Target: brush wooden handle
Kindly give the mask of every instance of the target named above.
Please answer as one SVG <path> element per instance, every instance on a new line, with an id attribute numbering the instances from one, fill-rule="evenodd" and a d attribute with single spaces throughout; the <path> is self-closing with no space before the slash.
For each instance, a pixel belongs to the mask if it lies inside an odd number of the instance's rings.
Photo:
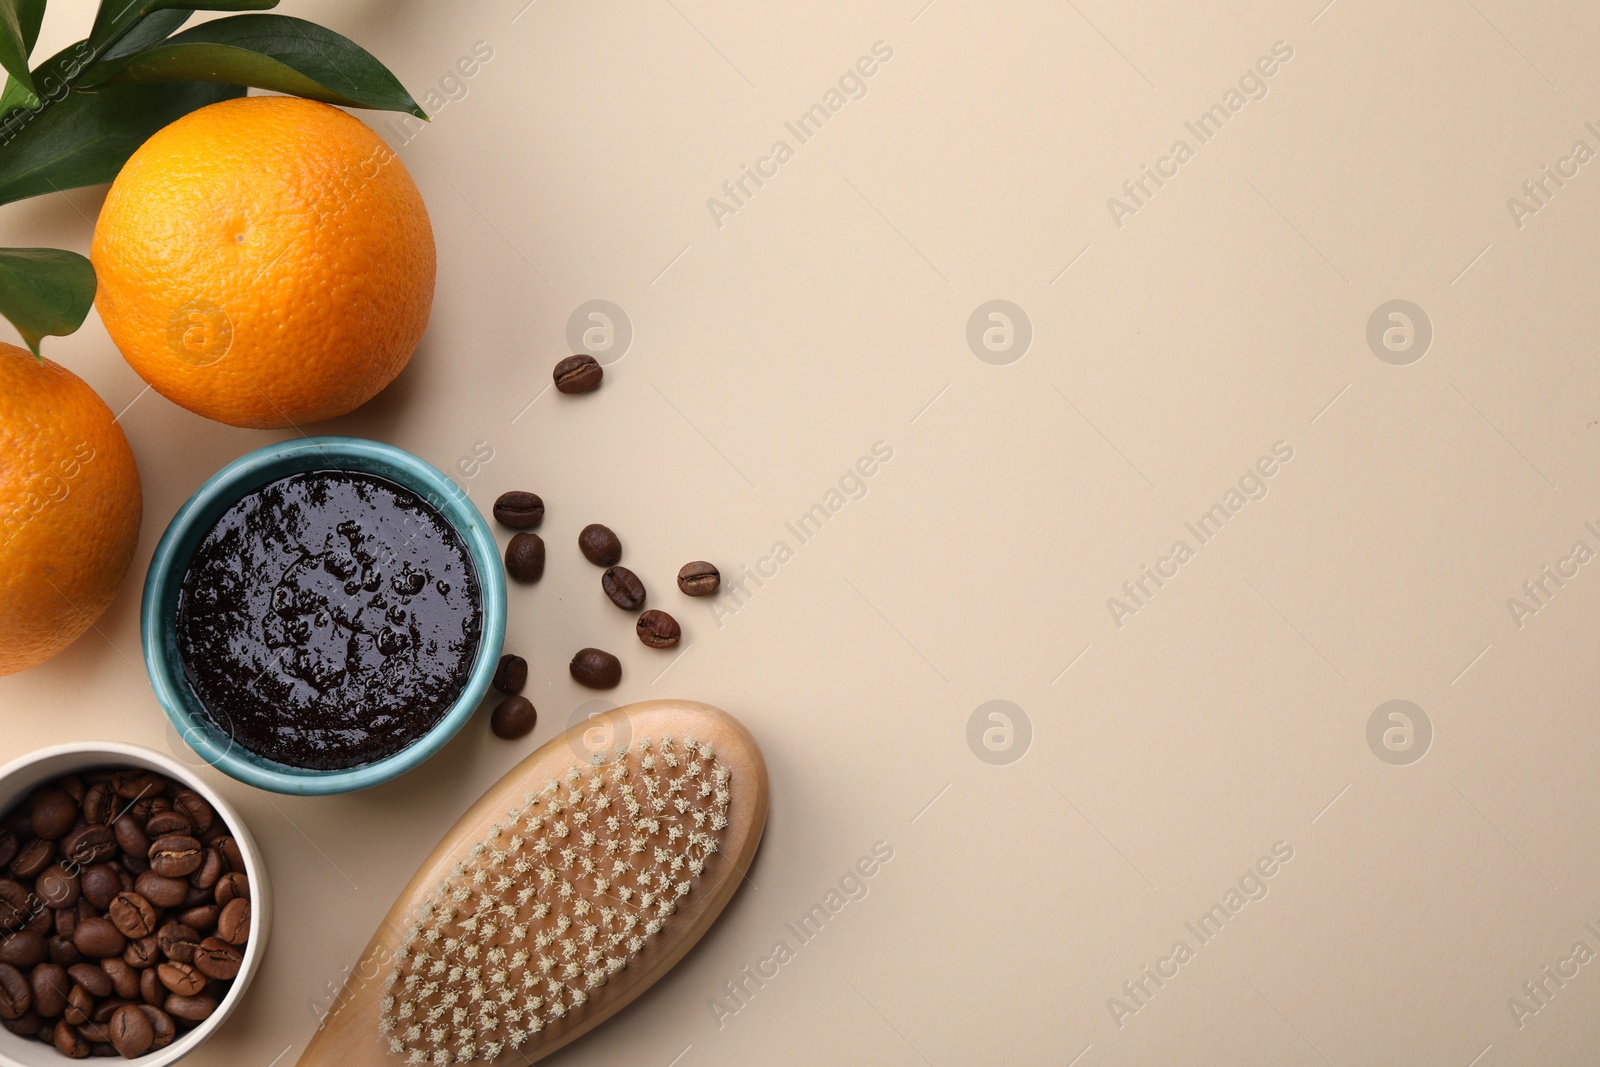
<path id="1" fill-rule="evenodd" d="M 518 1048 L 501 1051 L 497 1063 L 524 1063 L 542 1058 L 608 1019 L 665 974 L 699 940 L 738 889 L 759 845 L 769 804 L 765 762 L 753 738 L 739 721 L 710 705 L 678 700 L 657 700 L 628 705 L 577 726 L 541 747 L 492 786 L 441 840 L 400 895 L 374 935 L 299 1062 L 300 1067 L 403 1067 L 407 1057 L 394 1052 L 378 1027 L 388 978 L 408 929 L 440 885 L 465 860 L 471 870 L 470 851 L 529 796 L 564 776 L 586 753 L 645 738 L 689 738 L 713 747 L 717 763 L 730 771 L 726 827 L 719 832 L 719 848 L 656 934 L 594 993 L 588 1003 L 549 1024 Z M 531 872 L 521 882 L 532 884 Z"/>

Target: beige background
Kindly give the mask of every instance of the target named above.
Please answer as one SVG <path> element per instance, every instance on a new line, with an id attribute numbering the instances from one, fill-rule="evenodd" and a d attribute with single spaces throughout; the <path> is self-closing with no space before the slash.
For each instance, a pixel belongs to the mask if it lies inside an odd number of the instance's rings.
<path id="1" fill-rule="evenodd" d="M 1600 963 L 1590 963 L 1519 1029 L 1507 1001 L 1600 927 L 1595 704 L 1600 565 L 1588 565 L 1519 630 L 1505 602 L 1600 523 L 1593 251 L 1600 242 L 1600 162 L 1591 162 L 1519 229 L 1506 201 L 1600 125 L 1600 12 L 1587 4 L 1466 0 L 1114 4 L 946 0 L 775 5 L 708 0 L 411 2 L 284 3 L 367 44 L 421 97 L 481 40 L 494 55 L 399 153 L 426 195 L 439 243 L 439 287 L 430 330 L 408 371 L 364 410 L 316 429 L 381 437 L 456 472 L 481 507 L 510 487 L 544 494 L 552 562 L 540 586 L 513 590 L 508 644 L 532 660 L 542 743 L 591 696 L 566 679 L 565 661 L 585 643 L 624 655 L 619 702 L 670 693 L 714 702 L 746 718 L 771 761 L 774 810 L 753 880 L 702 946 L 637 1006 L 550 1062 L 668 1064 L 1577 1064 L 1600 1050 Z M 264 846 L 277 889 L 277 932 L 258 986 L 196 1064 L 291 1064 L 385 906 L 444 827 L 529 746 L 496 741 L 481 721 L 405 781 L 349 798 L 291 799 L 222 783 Z M 282 434 L 225 429 L 144 392 L 94 319 L 51 349 L 119 410 L 145 477 L 146 513 L 134 572 L 100 627 L 50 664 L 0 682 L 0 758 L 66 739 L 114 737 L 186 754 L 152 700 L 139 655 L 137 599 L 151 548 L 178 505 L 219 465 Z M 680 658 L 640 647 L 573 545 L 590 520 L 619 530 L 631 564 L 688 630 Z M 1106 604 L 1280 440 L 1294 452 L 1254 500 L 1119 629 Z M 1119 1027 L 1108 1005 L 1279 841 L 1294 850 L 1267 888 Z M 544 393 L 574 308 L 599 297 L 624 308 L 636 336 L 593 397 Z M 101 191 L 87 190 L 6 208 L 0 243 L 87 246 Z M 743 601 L 685 602 L 670 581 L 686 559 L 755 567 L 781 538 L 797 551 Z M 1368 749 L 1368 717 L 1391 698 L 1415 701 L 1434 728 L 1426 759 L 1394 767 Z M 1435 336 L 1421 361 L 1393 367 L 1368 350 L 1367 318 L 1397 297 L 1421 305 Z M 1024 308 L 1034 340 L 1010 366 L 980 362 L 964 340 L 968 316 L 995 297 Z M 991 766 L 967 746 L 968 717 L 994 698 L 1015 702 L 1032 727 L 1025 759 Z M 895 856 L 809 945 L 785 930 L 880 840 Z M 1208 145 L 1184 130 L 1279 40 L 1294 54 Z M 808 144 L 784 131 L 879 40 L 894 54 Z M 894 455 L 807 545 L 785 530 L 880 440 Z M 1119 229 L 1106 202 L 1182 136 L 1196 154 Z M 781 137 L 795 156 L 719 228 L 706 202 Z M 708 1002 L 782 938 L 796 956 L 719 1028 Z M 87 16 L 55 4 L 41 52 L 64 45 Z"/>

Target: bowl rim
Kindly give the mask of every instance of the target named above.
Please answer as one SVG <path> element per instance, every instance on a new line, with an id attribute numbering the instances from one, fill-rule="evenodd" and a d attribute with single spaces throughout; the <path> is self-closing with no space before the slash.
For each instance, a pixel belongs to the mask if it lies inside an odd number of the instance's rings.
<path id="1" fill-rule="evenodd" d="M 22 798 L 21 792 L 11 795 L 11 783 L 31 767 L 49 760 L 71 756 L 78 770 L 101 765 L 145 766 L 184 784 L 205 798 L 224 821 L 240 848 L 251 890 L 251 928 L 238 975 L 214 1014 L 166 1048 L 136 1058 L 145 1067 L 166 1067 L 199 1047 L 223 1024 L 240 1003 L 258 971 L 270 939 L 272 911 L 270 881 L 261 851 L 237 809 L 192 769 L 171 756 L 144 746 L 118 741 L 81 741 L 51 745 L 20 756 L 0 767 L 0 812 Z M 13 1039 L 28 1047 L 48 1048 L 35 1040 L 0 1032 L 0 1067 L 39 1067 L 48 1060 L 31 1061 L 15 1057 L 5 1048 Z M 51 1048 L 50 1059 L 67 1059 Z"/>
<path id="2" fill-rule="evenodd" d="M 146 576 L 141 603 L 141 641 L 149 679 L 162 710 L 183 741 L 211 765 L 239 781 L 269 791 L 291 795 L 329 795 L 371 788 L 415 768 L 446 745 L 474 714 L 488 688 L 499 658 L 507 613 L 505 580 L 494 535 L 482 513 L 462 488 L 432 465 L 399 447 L 366 438 L 326 435 L 293 438 L 258 448 L 230 462 L 205 481 L 175 513 L 154 550 Z M 429 731 L 411 745 L 380 761 L 351 768 L 322 771 L 267 764 L 264 757 L 240 758 L 231 746 L 216 745 L 206 724 L 194 722 L 181 695 L 188 687 L 180 665 L 168 658 L 163 637 L 162 606 L 182 579 L 190 558 L 179 550 L 181 542 L 246 493 L 282 475 L 277 469 L 281 463 L 301 461 L 312 455 L 327 463 L 323 469 L 351 469 L 370 474 L 351 460 L 373 461 L 404 474 L 404 478 L 385 476 L 420 494 L 460 535 L 477 569 L 481 616 L 480 644 L 476 662 L 455 702 Z M 451 514 L 451 508 L 464 509 L 470 521 L 464 525 Z"/>

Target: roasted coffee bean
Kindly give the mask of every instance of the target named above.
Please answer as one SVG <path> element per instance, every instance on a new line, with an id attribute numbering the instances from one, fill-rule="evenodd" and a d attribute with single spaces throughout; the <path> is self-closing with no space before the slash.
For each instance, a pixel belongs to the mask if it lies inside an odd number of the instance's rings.
<path id="1" fill-rule="evenodd" d="M 154 841 L 149 850 L 150 869 L 160 876 L 175 879 L 186 878 L 199 868 L 203 860 L 202 847 L 196 838 L 186 835 L 167 835 Z"/>
<path id="2" fill-rule="evenodd" d="M 663 649 L 677 645 L 681 637 L 681 627 L 673 617 L 664 611 L 653 609 L 643 612 L 636 623 L 636 632 L 642 643 L 651 648 Z"/>
<path id="3" fill-rule="evenodd" d="M 80 866 L 87 866 L 114 857 L 118 852 L 118 846 L 114 832 L 110 827 L 85 825 L 73 831 L 62 840 L 62 853 L 65 858 Z"/>
<path id="4" fill-rule="evenodd" d="M 558 362 L 553 371 L 553 379 L 557 389 L 564 394 L 577 394 L 591 392 L 600 385 L 603 377 L 603 369 L 592 355 L 578 354 L 566 357 Z"/>
<path id="5" fill-rule="evenodd" d="M 75 984 L 69 993 L 68 1004 L 63 1014 L 65 1021 L 75 1026 L 80 1026 L 90 1020 L 94 1007 L 94 997 L 81 986 Z"/>
<path id="6" fill-rule="evenodd" d="M 58 1051 L 71 1058 L 87 1058 L 92 1050 L 73 1026 L 62 1020 L 57 1023 L 53 1031 L 53 1043 Z"/>
<path id="7" fill-rule="evenodd" d="M 81 805 L 85 795 L 85 780 L 78 775 L 70 774 L 59 779 L 56 786 L 69 794 L 77 805 Z"/>
<path id="8" fill-rule="evenodd" d="M 11 865 L 11 874 L 18 879 L 33 879 L 54 861 L 56 856 L 56 843 L 36 837 L 23 846 Z"/>
<path id="9" fill-rule="evenodd" d="M 164 986 L 174 993 L 184 996 L 192 996 L 201 992 L 205 987 L 208 978 L 189 964 L 169 961 L 159 964 L 157 968 L 158 977 Z"/>
<path id="10" fill-rule="evenodd" d="M 62 837 L 71 830 L 78 817 L 79 805 L 66 791 L 59 788 L 44 788 L 34 795 L 29 807 L 32 830 L 37 837 L 53 841 Z"/>
<path id="11" fill-rule="evenodd" d="M 34 902 L 33 896 L 21 883 L 5 878 L 0 878 L 0 932 L 16 931 L 23 928 L 33 916 Z"/>
<path id="12" fill-rule="evenodd" d="M 111 982 L 118 997 L 128 1000 L 136 998 L 139 994 L 139 974 L 122 959 L 113 957 L 100 961 L 100 966 Z"/>
<path id="13" fill-rule="evenodd" d="M 102 1056 L 109 1054 L 103 1050 L 110 1047 L 110 1055 L 116 1054 L 114 1046 L 109 1046 L 109 1027 L 107 1023 L 96 1022 L 91 1020 L 78 1026 L 79 1034 L 91 1044 L 91 1055 Z"/>
<path id="14" fill-rule="evenodd" d="M 143 854 L 135 854 L 125 853 L 120 857 L 119 864 L 120 868 L 126 871 L 135 878 L 149 870 L 149 862 L 147 856 Z"/>
<path id="15" fill-rule="evenodd" d="M 163 955 L 168 959 L 184 963 L 192 963 L 201 938 L 199 933 L 193 928 L 181 923 L 169 923 L 161 927 L 157 934 L 158 944 Z"/>
<path id="16" fill-rule="evenodd" d="M 228 871 L 246 872 L 246 866 L 240 849 L 235 839 L 230 836 L 223 836 L 215 839 L 212 843 L 212 847 L 216 848 L 223 857 Z"/>
<path id="17" fill-rule="evenodd" d="M 603 590 L 616 606 L 627 611 L 633 611 L 642 606 L 646 598 L 646 591 L 642 582 L 629 568 L 622 566 L 611 566 L 603 573 L 601 582 Z"/>
<path id="18" fill-rule="evenodd" d="M 247 943 L 250 935 L 252 908 L 249 899 L 239 898 L 223 907 L 218 918 L 217 935 L 223 940 L 238 947 Z"/>
<path id="19" fill-rule="evenodd" d="M 163 777 L 139 768 L 114 773 L 111 782 L 113 788 L 118 795 L 135 803 L 151 801 L 166 792 L 167 784 Z"/>
<path id="20" fill-rule="evenodd" d="M 77 925 L 81 917 L 76 909 L 68 908 L 53 911 L 53 927 L 55 934 L 71 939 L 75 933 Z"/>
<path id="21" fill-rule="evenodd" d="M 0 1027 L 20 1037 L 34 1037 L 40 1034 L 44 1026 L 44 1022 L 36 1013 L 29 1011 L 15 1020 L 7 1019 L 0 1015 Z"/>
<path id="22" fill-rule="evenodd" d="M 513 695 L 521 693 L 526 684 L 528 675 L 528 664 L 522 657 L 512 654 L 506 654 L 501 657 L 491 683 L 500 692 Z"/>
<path id="23" fill-rule="evenodd" d="M 21 931 L 0 940 L 0 964 L 7 964 L 25 971 L 29 970 L 48 959 L 48 951 L 45 937 L 37 932 Z"/>
<path id="24" fill-rule="evenodd" d="M 179 913 L 177 917 L 179 922 L 198 931 L 214 929 L 220 910 L 220 906 L 213 904 L 190 908 Z"/>
<path id="25" fill-rule="evenodd" d="M 52 908 L 70 908 L 76 905 L 81 893 L 80 878 L 61 864 L 55 864 L 39 874 L 35 883 L 35 895 Z"/>
<path id="26" fill-rule="evenodd" d="M 225 872 L 226 864 L 216 849 L 207 847 L 203 851 L 201 865 L 190 877 L 190 882 L 193 887 L 206 893 L 210 892 Z M 191 903 L 198 903 L 200 900 L 192 900 L 194 894 L 191 894 Z"/>
<path id="27" fill-rule="evenodd" d="M 114 985 L 105 970 L 99 964 L 81 963 L 68 968 L 69 977 L 80 987 L 97 997 L 110 997 L 115 991 Z"/>
<path id="28" fill-rule="evenodd" d="M 201 795 L 191 790 L 181 789 L 172 795 L 173 810 L 182 812 L 189 818 L 193 832 L 204 833 L 210 831 L 216 822 L 214 809 Z"/>
<path id="29" fill-rule="evenodd" d="M 202 941 L 195 954 L 193 964 L 203 974 L 213 979 L 228 980 L 236 977 L 242 964 L 242 953 L 240 949 L 216 937 L 208 937 Z"/>
<path id="30" fill-rule="evenodd" d="M 619 562 L 622 552 L 622 547 L 617 535 L 606 526 L 599 524 L 590 524 L 581 531 L 579 537 L 579 546 L 582 553 L 589 562 L 602 567 L 609 567 Z"/>
<path id="31" fill-rule="evenodd" d="M 152 1051 L 160 1050 L 170 1044 L 176 1035 L 176 1028 L 172 1018 L 157 1007 L 145 1005 L 140 1008 L 151 1023 L 154 1037 L 151 1047 Z"/>
<path id="32" fill-rule="evenodd" d="M 55 964 L 41 964 L 33 969 L 29 977 L 34 1011 L 44 1018 L 49 1019 L 59 1018 L 65 1011 L 73 984 L 65 967 Z"/>
<path id="33" fill-rule="evenodd" d="M 160 952 L 158 940 L 153 934 L 142 938 L 128 941 L 126 948 L 122 954 L 122 959 L 131 966 L 137 969 L 144 969 L 152 966 L 160 961 Z"/>
<path id="34" fill-rule="evenodd" d="M 124 1058 L 135 1058 L 150 1050 L 154 1042 L 155 1034 L 150 1020 L 138 1006 L 126 1005 L 119 1008 L 110 1020 L 109 1031 L 110 1041 Z"/>
<path id="35" fill-rule="evenodd" d="M 495 735 L 506 740 L 514 740 L 527 736 L 535 727 L 537 719 L 536 709 L 530 701 L 519 695 L 507 696 L 496 706 L 491 717 L 491 728 Z"/>
<path id="36" fill-rule="evenodd" d="M 569 665 L 569 672 L 574 680 L 587 687 L 597 689 L 610 689 L 620 683 L 622 671 L 620 662 L 614 655 L 599 649 L 588 647 L 577 651 Z"/>
<path id="37" fill-rule="evenodd" d="M 217 1001 L 209 995 L 183 996 L 175 994 L 167 999 L 164 1007 L 166 1012 L 174 1018 L 192 1022 L 200 1022 L 210 1017 L 217 1009 Z"/>
<path id="38" fill-rule="evenodd" d="M 99 959 L 122 954 L 128 946 L 128 939 L 110 920 L 103 918 L 91 918 L 79 922 L 73 936 L 73 944 L 86 958 Z"/>
<path id="39" fill-rule="evenodd" d="M 506 527 L 514 529 L 534 529 L 539 527 L 544 516 L 545 507 L 541 497 L 534 493 L 522 491 L 508 491 L 497 498 L 493 506 L 493 514 L 496 520 Z"/>
<path id="40" fill-rule="evenodd" d="M 21 1018 L 32 1010 L 32 992 L 28 980 L 18 968 L 8 963 L 0 963 L 0 1019 L 17 1020 Z"/>
<path id="41" fill-rule="evenodd" d="M 224 906 L 234 899 L 250 899 L 250 893 L 248 876 L 241 872 L 231 872 L 218 881 L 214 893 L 216 903 L 220 906 Z"/>
<path id="42" fill-rule="evenodd" d="M 130 814 L 125 814 L 116 819 L 112 825 L 118 845 L 124 852 L 142 856 L 147 854 L 151 843 L 151 839 L 141 824 Z"/>
<path id="43" fill-rule="evenodd" d="M 49 962 L 64 968 L 83 962 L 84 956 L 76 947 L 71 937 L 58 934 L 49 938 L 47 944 Z"/>
<path id="44" fill-rule="evenodd" d="M 16 834 L 8 828 L 0 828 L 0 867 L 8 867 L 17 854 L 20 848 L 20 843 Z"/>
<path id="45" fill-rule="evenodd" d="M 515 580 L 524 583 L 533 583 L 539 581 L 544 571 L 546 553 L 544 541 L 537 533 L 521 532 L 512 537 L 505 551 L 505 566 L 508 575 Z"/>
<path id="46" fill-rule="evenodd" d="M 145 1003 L 158 1006 L 164 1005 L 166 999 L 171 993 L 160 981 L 156 967 L 149 967 L 139 971 L 139 981 L 140 997 Z"/>
<path id="47" fill-rule="evenodd" d="M 172 809 L 152 814 L 145 824 L 145 833 L 151 840 L 173 834 L 192 835 L 194 829 L 192 821 L 185 813 L 176 809 Z M 139 851 L 136 849 L 125 849 L 129 851 Z"/>
<path id="48" fill-rule="evenodd" d="M 123 877 L 115 867 L 107 864 L 102 864 L 88 867 L 80 878 L 83 898 L 96 908 L 103 910 L 107 908 L 118 893 L 122 892 L 124 888 Z"/>
<path id="49" fill-rule="evenodd" d="M 677 579 L 680 590 L 685 594 L 692 597 L 702 597 L 715 594 L 720 586 L 720 572 L 713 564 L 703 561 L 696 561 L 685 564 L 680 570 Z"/>
<path id="50" fill-rule="evenodd" d="M 101 782 L 89 786 L 81 806 L 85 822 L 91 825 L 108 825 L 118 811 L 117 799 L 109 784 Z"/>
<path id="51" fill-rule="evenodd" d="M 167 878 L 152 870 L 139 876 L 135 883 L 135 890 L 152 904 L 159 908 L 179 907 L 187 897 L 190 886 L 186 881 L 175 878 Z"/>
<path id="52" fill-rule="evenodd" d="M 191 876 L 189 888 L 184 900 L 178 907 L 179 911 L 213 902 L 214 898 L 214 888 L 195 885 L 193 881 L 203 873 L 198 870 L 195 875 Z"/>
<path id="53" fill-rule="evenodd" d="M 107 917 L 125 937 L 132 939 L 144 938 L 155 930 L 158 919 L 158 912 L 150 902 L 136 892 L 123 892 L 113 901 L 107 913 Z"/>

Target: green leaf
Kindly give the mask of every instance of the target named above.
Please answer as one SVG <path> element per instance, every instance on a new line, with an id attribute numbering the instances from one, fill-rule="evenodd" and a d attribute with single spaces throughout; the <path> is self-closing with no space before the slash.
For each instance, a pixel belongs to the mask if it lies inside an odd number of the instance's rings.
<path id="1" fill-rule="evenodd" d="M 118 41 L 143 19 L 155 12 L 180 9 L 190 12 L 194 10 L 238 11 L 271 9 L 277 5 L 278 0 L 102 0 L 89 39 L 95 50 L 101 51 Z"/>
<path id="2" fill-rule="evenodd" d="M 151 14 L 136 25 L 119 41 L 107 50 L 99 63 L 91 65 L 84 78 L 93 78 L 96 71 L 116 63 L 115 69 L 120 69 L 118 61 L 157 44 L 179 28 L 194 13 L 188 9 L 168 9 Z M 62 50 L 35 68 L 33 75 L 47 102 L 67 93 L 67 86 L 76 80 L 93 54 L 89 41 L 84 39 Z M 11 111 L 30 106 L 22 102 L 25 91 L 13 81 L 8 83 L 0 99 L 0 116 L 7 116 Z"/>
<path id="3" fill-rule="evenodd" d="M 0 248 L 0 313 L 12 323 L 36 357 L 40 357 L 40 342 L 44 336 L 71 334 L 79 328 L 92 305 L 96 290 L 96 278 L 89 260 L 73 251 L 40 248 Z"/>
<path id="4" fill-rule="evenodd" d="M 238 15 L 197 25 L 127 60 L 115 74 L 84 79 L 85 88 L 93 84 L 120 85 L 168 82 L 177 80 L 212 81 L 251 86 L 344 106 L 408 112 L 424 120 L 428 116 L 387 68 L 353 41 L 313 23 L 283 15 Z"/>
<path id="5" fill-rule="evenodd" d="M 47 110 L 15 112 L 0 123 L 0 204 L 36 195 L 111 181 L 126 160 L 150 135 L 181 116 L 206 105 L 243 95 L 243 87 L 191 82 L 120 87 L 93 94 L 71 93 Z"/>
<path id="6" fill-rule="evenodd" d="M 45 5 L 44 0 L 0 0 L 0 64 L 11 76 L 10 81 L 20 86 L 24 93 L 23 102 L 29 106 L 36 106 L 39 100 L 38 91 L 28 66 L 29 56 L 38 36 Z"/>

